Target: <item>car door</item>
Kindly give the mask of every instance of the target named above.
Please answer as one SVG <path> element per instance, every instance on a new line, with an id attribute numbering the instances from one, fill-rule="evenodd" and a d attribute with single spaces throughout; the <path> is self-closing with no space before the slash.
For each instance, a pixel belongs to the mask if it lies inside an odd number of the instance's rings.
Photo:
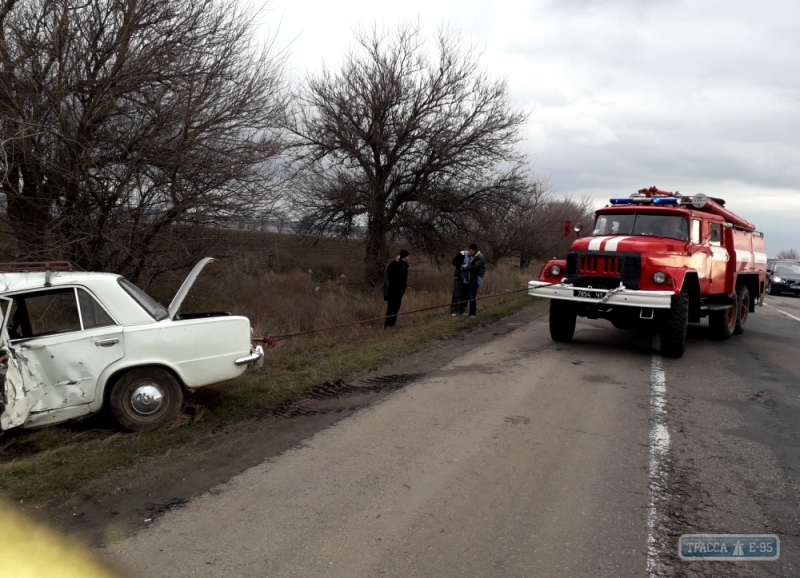
<path id="1" fill-rule="evenodd" d="M 0 332 L 0 347 L 4 352 L 4 364 L 5 368 L 0 379 L 2 383 L 2 413 L 0 413 L 0 432 L 13 427 L 22 425 L 29 414 L 31 406 L 36 402 L 36 395 L 27 395 L 23 373 L 20 368 L 19 356 L 16 348 L 10 345 L 8 337 L 8 323 L 11 318 L 13 300 L 1 296 L 0 303 L 3 323 Z"/>
<path id="2" fill-rule="evenodd" d="M 124 356 L 123 328 L 86 288 L 80 287 L 60 287 L 13 295 L 13 308 L 8 326 L 10 346 L 16 350 L 20 371 L 27 382 L 26 393 L 34 398 L 28 413 L 54 411 L 91 403 L 96 398 L 98 378 L 109 365 Z"/>

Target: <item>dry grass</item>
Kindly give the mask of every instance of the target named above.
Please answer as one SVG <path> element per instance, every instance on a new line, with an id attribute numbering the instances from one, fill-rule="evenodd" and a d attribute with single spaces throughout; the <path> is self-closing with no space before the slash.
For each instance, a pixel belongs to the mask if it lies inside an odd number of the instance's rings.
<path id="1" fill-rule="evenodd" d="M 184 306 L 185 311 L 211 311 L 222 310 L 248 317 L 258 335 L 281 335 L 320 329 L 383 316 L 385 305 L 378 289 L 366 289 L 362 286 L 363 268 L 361 258 L 364 250 L 359 243 L 326 241 L 316 246 L 304 244 L 294 237 L 262 233 L 249 233 L 263 236 L 266 246 L 245 256 L 226 259 L 212 265 L 197 281 Z M 439 267 L 432 260 L 414 258 L 409 274 L 409 289 L 403 301 L 401 312 L 450 303 L 453 268 L 449 264 Z M 479 296 L 522 289 L 536 269 L 521 271 L 510 264 L 502 264 L 489 270 Z M 149 290 L 167 304 L 181 278 L 174 275 Z M 348 334 L 359 334 L 364 327 L 355 327 L 324 335 L 316 335 L 314 339 L 339 338 Z M 423 321 L 428 315 L 400 317 L 404 325 Z"/>

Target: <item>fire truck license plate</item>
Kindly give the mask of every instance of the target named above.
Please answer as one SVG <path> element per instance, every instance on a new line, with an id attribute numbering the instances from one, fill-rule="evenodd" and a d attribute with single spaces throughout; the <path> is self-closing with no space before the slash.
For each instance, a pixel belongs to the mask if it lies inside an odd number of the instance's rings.
<path id="1" fill-rule="evenodd" d="M 574 296 L 577 297 L 598 299 L 602 299 L 604 297 L 604 293 L 598 291 L 584 290 L 574 289 Z"/>

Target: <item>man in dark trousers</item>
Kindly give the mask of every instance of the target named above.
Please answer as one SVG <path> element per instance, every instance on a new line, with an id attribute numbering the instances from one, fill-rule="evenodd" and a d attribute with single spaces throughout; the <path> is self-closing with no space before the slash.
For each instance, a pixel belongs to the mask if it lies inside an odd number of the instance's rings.
<path id="1" fill-rule="evenodd" d="M 454 316 L 466 314 L 467 308 L 467 301 L 469 297 L 469 284 L 467 272 L 461 267 L 469 262 L 469 258 L 466 251 L 460 251 L 454 258 L 452 262 L 454 269 L 453 289 L 451 303 L 450 314 Z"/>
<path id="2" fill-rule="evenodd" d="M 475 316 L 477 311 L 476 297 L 479 288 L 483 281 L 486 269 L 485 264 L 485 258 L 479 250 L 477 245 L 473 243 L 469 247 L 467 253 L 469 260 L 467 264 L 462 265 L 462 269 L 466 271 L 469 283 L 469 316 Z"/>
<path id="3" fill-rule="evenodd" d="M 407 287 L 409 251 L 402 249 L 399 253 L 389 264 L 386 269 L 387 277 L 387 284 L 385 294 L 387 305 L 386 317 L 383 329 L 396 326 L 395 325 L 403 296 Z"/>

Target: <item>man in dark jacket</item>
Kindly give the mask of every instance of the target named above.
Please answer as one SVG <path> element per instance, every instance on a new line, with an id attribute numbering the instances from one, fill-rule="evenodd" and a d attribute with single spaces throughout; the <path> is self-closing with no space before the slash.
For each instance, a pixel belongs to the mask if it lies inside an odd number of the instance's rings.
<path id="1" fill-rule="evenodd" d="M 467 310 L 467 301 L 469 297 L 469 287 L 468 276 L 466 270 L 462 269 L 462 265 L 468 264 L 469 258 L 466 251 L 460 251 L 454 258 L 452 262 L 454 268 L 453 290 L 452 295 L 450 312 L 452 316 L 465 314 Z"/>
<path id="2" fill-rule="evenodd" d="M 399 253 L 389 264 L 386 269 L 387 277 L 387 284 L 385 294 L 385 298 L 387 302 L 387 308 L 384 328 L 395 326 L 402 299 L 407 287 L 409 251 L 403 249 Z"/>
<path id="3" fill-rule="evenodd" d="M 468 290 L 469 306 L 469 316 L 475 316 L 477 311 L 476 296 L 485 274 L 485 258 L 479 250 L 477 245 L 473 243 L 469 247 L 467 253 L 469 260 L 467 264 L 462 265 L 462 269 L 466 271 L 468 278 L 469 286 Z"/>

